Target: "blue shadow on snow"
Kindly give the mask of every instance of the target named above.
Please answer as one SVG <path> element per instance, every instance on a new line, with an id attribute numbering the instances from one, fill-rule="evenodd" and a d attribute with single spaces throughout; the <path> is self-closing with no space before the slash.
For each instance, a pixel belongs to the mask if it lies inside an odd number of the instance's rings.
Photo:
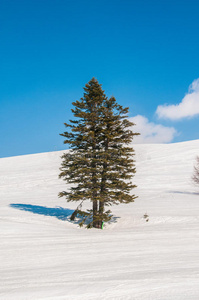
<path id="1" fill-rule="evenodd" d="M 75 211 L 73 210 L 60 207 L 51 208 L 43 206 L 34 205 L 26 204 L 10 204 L 10 207 L 24 211 L 33 212 L 31 213 L 38 214 L 47 216 L 51 216 L 55 217 L 60 220 L 68 220 L 68 217 Z"/>

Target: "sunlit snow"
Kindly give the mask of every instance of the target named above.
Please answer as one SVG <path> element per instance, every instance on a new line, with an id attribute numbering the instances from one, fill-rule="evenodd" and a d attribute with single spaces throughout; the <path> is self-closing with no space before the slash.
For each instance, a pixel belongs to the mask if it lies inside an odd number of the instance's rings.
<path id="1" fill-rule="evenodd" d="M 112 207 L 115 218 L 111 224 L 105 226 L 104 230 L 79 228 L 77 224 L 70 222 L 69 217 L 77 205 L 58 198 L 57 193 L 66 189 L 65 183 L 58 178 L 62 152 L 46 153 L 0 159 L 0 296 L 1 300 L 36 300 L 40 299 L 85 300 L 97 299 L 104 300 L 199 300 L 199 187 L 193 185 L 191 178 L 196 155 L 199 155 L 199 140 L 176 144 L 168 144 L 134 145 L 137 172 L 134 181 L 138 186 L 133 192 L 139 196 L 134 203 L 127 205 L 120 205 Z M 149 216 L 149 222 L 143 217 L 145 213 Z"/>

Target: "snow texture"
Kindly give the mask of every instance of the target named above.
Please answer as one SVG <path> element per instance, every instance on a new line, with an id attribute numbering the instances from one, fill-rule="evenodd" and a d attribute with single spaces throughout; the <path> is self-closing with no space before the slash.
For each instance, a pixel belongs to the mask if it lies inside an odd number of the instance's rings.
<path id="1" fill-rule="evenodd" d="M 77 205 L 73 203 L 67 203 L 64 198 L 58 199 L 57 193 L 67 188 L 65 183 L 58 179 L 61 152 L 46 153 L 0 159 L 0 295 L 1 300 L 38 300 L 42 299 L 55 300 L 114 300 L 199 300 L 199 187 L 193 185 L 191 178 L 196 157 L 199 153 L 199 140 L 174 144 L 167 144 L 135 145 L 137 171 L 134 181 L 139 187 L 133 191 L 139 196 L 134 203 L 127 205 L 122 205 L 111 207 L 115 217 L 112 223 L 105 226 L 104 230 L 79 228 L 77 224 L 70 222 L 69 217 Z M 144 218 L 145 214 L 149 215 L 148 219 Z M 84 207 L 91 205 L 87 203 Z"/>

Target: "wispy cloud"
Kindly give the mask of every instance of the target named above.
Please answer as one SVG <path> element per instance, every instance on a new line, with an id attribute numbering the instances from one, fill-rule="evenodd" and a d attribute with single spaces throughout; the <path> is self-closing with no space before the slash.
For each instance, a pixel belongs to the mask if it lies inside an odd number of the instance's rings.
<path id="1" fill-rule="evenodd" d="M 188 92 L 179 104 L 173 105 L 161 105 L 157 107 L 156 113 L 160 119 L 161 118 L 173 120 L 179 120 L 183 118 L 189 117 L 193 117 L 197 115 L 199 115 L 199 78 L 195 80 L 194 80 L 192 84 L 189 86 L 189 90 Z"/>
<path id="2" fill-rule="evenodd" d="M 131 119 L 129 120 L 137 125 L 133 127 L 133 131 L 139 132 L 142 135 L 134 137 L 134 143 L 168 143 L 172 141 L 177 132 L 174 127 L 167 127 L 160 124 L 156 124 L 152 122 L 149 122 L 149 121 L 146 117 L 141 115 L 138 115 L 134 117 L 129 118 Z"/>

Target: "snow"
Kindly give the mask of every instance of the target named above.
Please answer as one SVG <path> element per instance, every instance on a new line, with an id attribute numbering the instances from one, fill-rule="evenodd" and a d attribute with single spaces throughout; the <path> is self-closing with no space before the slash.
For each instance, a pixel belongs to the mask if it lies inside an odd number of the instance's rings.
<path id="1" fill-rule="evenodd" d="M 69 217 L 77 205 L 58 198 L 57 193 L 66 189 L 65 183 L 58 178 L 62 152 L 46 153 L 0 159 L 0 277 L 0 299 L 5 300 L 57 299 L 70 300 L 110 299 L 123 300 L 199 300 L 199 187 L 193 185 L 191 178 L 196 157 L 199 153 L 199 140 L 181 143 L 168 144 L 134 145 L 137 172 L 134 181 L 138 186 L 133 192 L 139 196 L 133 204 L 113 206 L 112 208 L 115 218 L 114 222 L 105 226 L 104 230 L 79 228 L 75 223 L 70 222 Z M 146 212 L 149 216 L 148 222 L 142 217 Z"/>

